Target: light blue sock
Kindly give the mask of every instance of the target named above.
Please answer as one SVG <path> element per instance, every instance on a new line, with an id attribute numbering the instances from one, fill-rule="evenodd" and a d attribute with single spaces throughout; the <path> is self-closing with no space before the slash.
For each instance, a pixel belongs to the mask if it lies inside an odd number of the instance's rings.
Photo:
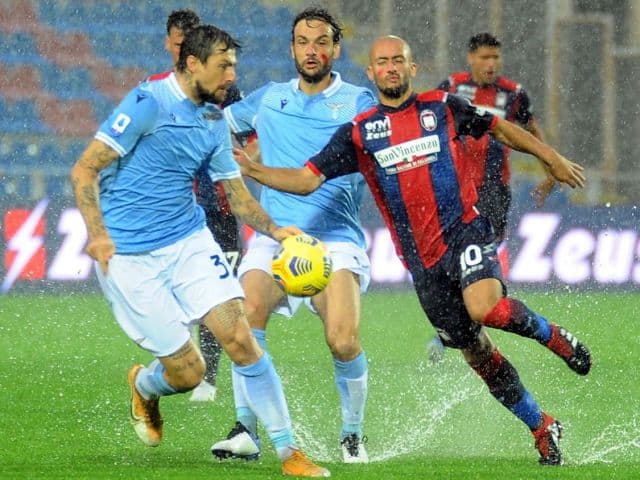
<path id="1" fill-rule="evenodd" d="M 353 433 L 362 438 L 362 426 L 368 389 L 368 366 L 366 356 L 364 350 L 354 359 L 347 362 L 343 362 L 334 358 L 335 372 L 335 381 L 341 399 L 342 423 L 341 439 Z"/>
<path id="2" fill-rule="evenodd" d="M 257 436 L 257 418 L 249 406 L 241 389 L 237 388 L 239 384 L 238 379 L 238 373 L 232 368 L 232 382 L 234 397 L 236 412 L 236 417 L 237 421 L 243 424 L 253 435 Z M 253 328 L 251 329 L 258 343 L 266 353 L 266 331 L 261 329 Z"/>
<path id="3" fill-rule="evenodd" d="M 135 381 L 135 387 L 146 400 L 156 399 L 162 396 L 172 395 L 178 393 L 178 391 L 168 384 L 164 377 L 165 368 L 157 358 L 148 366 L 142 369 L 138 374 Z"/>
<path id="4" fill-rule="evenodd" d="M 262 356 L 254 365 L 240 366 L 233 364 L 232 368 L 236 377 L 236 387 L 243 396 L 249 407 L 253 411 L 264 426 L 279 455 L 288 452 L 294 443 L 288 408 L 284 395 L 280 379 L 266 350 Z"/>

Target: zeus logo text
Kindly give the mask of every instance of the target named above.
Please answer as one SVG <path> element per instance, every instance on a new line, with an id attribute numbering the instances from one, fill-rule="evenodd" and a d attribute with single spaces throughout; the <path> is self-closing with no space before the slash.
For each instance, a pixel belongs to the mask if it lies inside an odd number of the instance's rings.
<path id="1" fill-rule="evenodd" d="M 366 131 L 365 140 L 371 140 L 385 138 L 391 136 L 391 123 L 389 118 L 385 116 L 384 120 L 377 120 L 369 122 L 366 122 L 364 126 Z"/>

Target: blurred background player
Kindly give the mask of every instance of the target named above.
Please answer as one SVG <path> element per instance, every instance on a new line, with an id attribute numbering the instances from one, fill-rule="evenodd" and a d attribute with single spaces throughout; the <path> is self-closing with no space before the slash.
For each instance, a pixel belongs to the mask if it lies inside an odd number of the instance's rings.
<path id="1" fill-rule="evenodd" d="M 225 193 L 220 183 L 213 183 L 204 167 L 197 172 L 194 187 L 198 204 L 204 209 L 207 226 L 212 233 L 223 250 L 235 276 L 237 272 L 241 248 L 237 222 L 235 217 L 231 212 Z M 216 380 L 220 357 L 222 349 L 216 337 L 202 324 L 197 327 L 200 347 L 206 365 L 206 369 L 203 381 L 192 392 L 190 400 L 195 401 L 214 401 L 216 394 Z M 167 19 L 166 28 L 165 47 L 171 56 L 173 65 L 177 64 L 182 43 L 186 32 L 194 28 L 200 24 L 200 18 L 195 12 L 189 9 L 182 9 L 171 12 Z M 241 99 L 239 88 L 234 84 L 228 89 L 227 94 L 221 105 L 223 107 Z M 151 75 L 148 80 L 159 80 L 167 77 L 173 70 L 163 73 Z"/>
<path id="2" fill-rule="evenodd" d="M 411 86 L 417 67 L 413 61 L 409 45 L 399 37 L 385 35 L 374 42 L 370 51 L 369 77 L 377 86 L 381 103 L 338 129 L 327 145 L 301 168 L 271 168 L 249 160 L 238 151 L 235 156 L 245 174 L 271 187 L 306 195 L 318 189 L 324 182 L 359 171 L 363 174 L 393 238 L 397 253 L 411 273 L 415 289 L 424 312 L 449 347 L 461 350 L 465 360 L 487 385 L 490 393 L 531 430 L 541 465 L 561 465 L 563 460 L 559 444 L 562 433 L 561 423 L 542 410 L 532 395 L 523 385 L 515 368 L 500 352 L 488 334 L 488 328 L 495 328 L 535 340 L 559 357 L 577 374 L 586 375 L 591 369 L 591 357 L 586 347 L 569 332 L 527 308 L 522 302 L 508 296 L 497 257 L 495 235 L 489 221 L 478 213 L 475 204 L 477 195 L 471 178 L 466 173 L 469 158 L 463 153 L 462 137 L 471 136 L 479 138 L 489 132 L 514 148 L 537 156 L 557 179 L 573 187 L 584 186 L 583 169 L 514 124 L 472 106 L 466 99 L 438 90 L 416 94 Z M 384 122 L 390 135 L 382 140 L 369 134 L 373 122 Z"/>
<path id="3" fill-rule="evenodd" d="M 448 79 L 439 84 L 438 88 L 467 98 L 473 105 L 480 106 L 501 118 L 517 123 L 541 141 L 544 141 L 543 135 L 533 115 L 529 96 L 520 83 L 500 75 L 502 67 L 501 42 L 491 33 L 478 33 L 469 39 L 467 60 L 470 70 L 451 74 Z M 508 262 L 505 243 L 507 222 L 511 200 L 509 155 L 510 148 L 500 142 L 492 135 L 485 135 L 477 139 L 468 136 L 465 141 L 467 152 L 475 158 L 468 165 L 478 192 L 477 207 L 483 215 L 490 220 L 500 245 L 501 262 Z M 554 187 L 555 181 L 552 175 L 548 175 L 532 192 L 537 204 L 541 205 Z M 429 358 L 435 363 L 443 359 L 444 349 L 441 339 L 436 334 L 428 345 Z M 502 270 L 506 272 L 505 264 Z"/>
<path id="4" fill-rule="evenodd" d="M 360 339 L 360 294 L 366 290 L 369 282 L 369 261 L 365 251 L 365 239 L 359 220 L 359 207 L 364 184 L 360 173 L 328 182 L 312 196 L 304 197 L 262 188 L 260 203 L 276 222 L 283 221 L 296 225 L 325 242 L 331 254 L 334 271 L 329 284 L 323 292 L 304 302 L 315 310 L 323 321 L 325 339 L 333 358 L 336 385 L 340 396 L 342 419 L 340 438 L 343 460 L 348 463 L 366 463 L 368 458 L 363 442 L 363 424 L 368 385 L 368 364 Z M 338 73 L 332 70 L 333 63 L 340 55 L 342 31 L 336 20 L 324 9 L 308 8 L 296 16 L 291 25 L 291 53 L 299 76 L 285 83 L 269 83 L 223 111 L 234 134 L 256 127 L 262 160 L 266 165 L 280 167 L 298 167 L 305 158 L 320 150 L 339 126 L 376 104 L 373 95 L 368 89 L 357 87 L 343 81 Z M 304 299 L 284 295 L 274 282 L 271 273 L 271 260 L 279 245 L 267 237 L 259 235 L 251 242 L 239 268 L 239 274 L 246 296 L 247 314 L 256 337 L 265 349 L 267 323 L 271 312 L 292 316 Z M 258 450 L 256 417 L 249 409 L 234 375 L 234 397 L 236 405 L 237 423 L 226 439 L 213 445 L 212 452 L 219 457 L 258 458 L 243 452 Z"/>
<path id="5" fill-rule="evenodd" d="M 204 361 L 190 334 L 189 326 L 203 322 L 215 334 L 229 356 L 252 408 L 264 423 L 279 458 L 283 474 L 308 477 L 329 476 L 329 472 L 310 461 L 295 445 L 287 406 L 280 379 L 268 354 L 261 349 L 252 333 L 244 312 L 243 291 L 221 249 L 205 225 L 204 211 L 194 201 L 192 186 L 196 171 L 205 165 L 210 176 L 223 184 L 234 213 L 253 228 L 279 241 L 301 231 L 294 227 L 278 227 L 246 188 L 233 157 L 229 128 L 218 106 L 235 80 L 236 52 L 240 45 L 227 33 L 211 25 L 200 25 L 186 33 L 175 72 L 160 80 L 144 82 L 130 92 L 102 125 L 72 170 L 71 176 L 77 203 L 87 227 L 89 239 L 87 251 L 95 259 L 98 279 L 116 319 L 129 338 L 156 358 L 147 366 L 134 364 L 128 375 L 131 397 L 130 414 L 134 430 L 146 446 L 154 447 L 160 444 L 163 434 L 163 421 L 159 407 L 159 398 L 193 390 L 201 381 L 205 371 Z"/>

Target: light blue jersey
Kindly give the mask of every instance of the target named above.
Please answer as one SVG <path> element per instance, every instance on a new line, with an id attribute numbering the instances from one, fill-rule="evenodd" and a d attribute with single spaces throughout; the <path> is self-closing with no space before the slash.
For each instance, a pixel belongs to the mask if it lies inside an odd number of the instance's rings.
<path id="1" fill-rule="evenodd" d="M 300 91 L 298 78 L 285 83 L 270 83 L 252 93 L 242 100 L 224 108 L 224 115 L 234 133 L 256 129 L 263 163 L 271 167 L 299 168 L 312 156 L 322 149 L 339 126 L 352 120 L 356 114 L 368 110 L 376 104 L 374 97 L 370 90 L 343 82 L 338 72 L 332 72 L 332 84 L 320 94 L 310 96 Z M 266 187 L 262 187 L 260 203 L 278 225 L 293 224 L 324 241 L 347 241 L 365 247 L 364 237 L 359 220 L 359 208 L 364 185 L 363 177 L 358 173 L 327 181 L 317 190 L 306 197 L 277 191 Z"/>
<path id="2" fill-rule="evenodd" d="M 220 111 L 215 105 L 207 103 L 197 107 L 182 91 L 173 73 L 168 78 L 143 83 L 130 92 L 99 129 L 95 137 L 119 153 L 121 158 L 100 173 L 100 203 L 106 226 L 119 254 L 148 252 L 174 243 L 204 226 L 205 220 L 202 208 L 196 204 L 193 192 L 193 184 L 196 171 L 205 163 L 213 181 L 240 177 L 238 166 L 233 158 L 230 131 Z"/>

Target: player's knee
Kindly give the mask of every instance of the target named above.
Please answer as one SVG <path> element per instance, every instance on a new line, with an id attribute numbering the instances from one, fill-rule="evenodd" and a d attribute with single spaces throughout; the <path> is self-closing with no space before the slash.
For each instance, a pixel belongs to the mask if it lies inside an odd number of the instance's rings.
<path id="1" fill-rule="evenodd" d="M 264 328 L 270 313 L 264 303 L 260 302 L 254 302 L 249 300 L 245 300 L 244 309 L 249 323 L 251 327 L 258 328 Z"/>
<path id="2" fill-rule="evenodd" d="M 341 361 L 349 361 L 354 359 L 361 351 L 361 346 L 359 341 L 355 335 L 344 336 L 336 335 L 327 337 L 327 343 L 332 353 L 333 357 Z"/>

